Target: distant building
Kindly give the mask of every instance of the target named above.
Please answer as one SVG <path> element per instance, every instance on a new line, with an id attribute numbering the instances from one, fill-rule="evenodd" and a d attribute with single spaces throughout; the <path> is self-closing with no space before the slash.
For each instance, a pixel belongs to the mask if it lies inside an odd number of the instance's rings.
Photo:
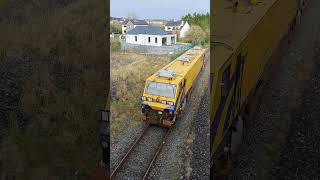
<path id="1" fill-rule="evenodd" d="M 176 44 L 177 39 L 177 35 L 175 34 L 170 33 L 163 30 L 158 26 L 137 26 L 126 33 L 126 43 L 128 43 L 140 45 L 156 46 L 160 46 Z"/>
<path id="2" fill-rule="evenodd" d="M 167 22 L 168 21 L 157 19 L 149 19 L 145 21 L 150 25 L 164 26 Z"/>
<path id="3" fill-rule="evenodd" d="M 110 24 L 121 24 L 127 19 L 123 18 L 110 17 Z"/>
<path id="4" fill-rule="evenodd" d="M 126 34 L 129 31 L 138 26 L 148 26 L 148 23 L 144 20 L 127 20 L 123 22 L 122 25 L 122 34 Z"/>
<path id="5" fill-rule="evenodd" d="M 187 31 L 190 29 L 190 24 L 189 26 L 188 22 L 180 21 L 169 21 L 165 26 L 165 31 L 170 31 L 168 32 L 177 31 L 179 35 L 179 37 L 181 37 L 182 38 L 186 36 Z"/>
<path id="6" fill-rule="evenodd" d="M 180 32 L 179 37 L 183 38 L 186 37 L 188 30 L 189 32 L 190 26 L 188 23 L 189 22 L 185 22 L 181 29 L 180 28 Z"/>
<path id="7" fill-rule="evenodd" d="M 170 21 L 166 23 L 165 27 L 165 31 L 169 31 L 178 30 L 181 28 L 182 28 L 184 22 L 182 21 Z"/>

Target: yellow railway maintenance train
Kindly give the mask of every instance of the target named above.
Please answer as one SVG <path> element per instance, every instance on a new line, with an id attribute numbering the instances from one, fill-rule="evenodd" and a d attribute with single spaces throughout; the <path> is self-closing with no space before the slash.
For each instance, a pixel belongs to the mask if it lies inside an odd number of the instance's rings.
<path id="1" fill-rule="evenodd" d="M 247 0 L 229 1 L 231 0 L 215 0 L 213 3 L 212 27 L 213 33 L 211 39 L 211 47 L 213 58 L 210 65 L 211 69 L 211 107 L 210 122 L 211 172 L 214 174 L 219 173 L 217 169 L 224 154 L 236 154 L 239 150 L 242 141 L 246 126 L 250 118 L 246 118 L 246 114 L 250 112 L 248 101 L 253 98 L 255 91 L 261 84 L 267 72 L 271 66 L 270 57 L 281 41 L 294 27 L 299 21 L 305 2 L 300 0 L 260 0 L 250 5 Z"/>
<path id="2" fill-rule="evenodd" d="M 143 94 L 141 101 L 142 115 L 142 120 L 149 123 L 153 124 L 157 124 L 166 127 L 171 127 L 174 123 L 178 114 L 183 110 L 186 104 L 187 98 L 190 93 L 192 88 L 199 73 L 204 65 L 204 58 L 206 49 L 194 47 L 183 54 L 163 68 L 148 78 L 147 78 Z"/>

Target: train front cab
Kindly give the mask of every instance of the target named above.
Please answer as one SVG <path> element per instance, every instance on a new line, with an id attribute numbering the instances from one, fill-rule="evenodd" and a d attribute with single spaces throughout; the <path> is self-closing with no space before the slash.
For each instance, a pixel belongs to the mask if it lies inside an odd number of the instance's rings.
<path id="1" fill-rule="evenodd" d="M 141 99 L 141 119 L 147 123 L 155 124 L 158 125 L 169 128 L 175 123 L 177 116 L 184 107 L 185 106 L 184 99 L 184 87 L 185 81 L 180 78 L 175 78 L 177 79 L 171 81 L 169 80 L 158 79 L 156 80 L 151 78 L 146 81 L 145 87 L 143 95 Z"/>

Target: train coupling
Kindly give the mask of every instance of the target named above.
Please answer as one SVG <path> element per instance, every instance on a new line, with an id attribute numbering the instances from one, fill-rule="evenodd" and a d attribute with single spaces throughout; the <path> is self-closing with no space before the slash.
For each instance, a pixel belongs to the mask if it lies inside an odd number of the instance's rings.
<path id="1" fill-rule="evenodd" d="M 165 127 L 165 128 L 169 128 L 172 127 L 175 122 L 176 118 L 175 116 L 171 121 L 170 119 L 158 118 L 150 118 L 150 117 L 148 118 L 144 115 L 146 114 L 141 114 L 140 116 L 140 120 L 145 121 L 143 122 L 147 122 L 147 121 L 152 124 L 154 124 Z"/>
<path id="2" fill-rule="evenodd" d="M 176 118 L 175 116 L 173 119 L 173 120 L 164 119 L 160 120 L 161 125 L 167 128 L 168 128 L 172 127 L 175 122 Z"/>

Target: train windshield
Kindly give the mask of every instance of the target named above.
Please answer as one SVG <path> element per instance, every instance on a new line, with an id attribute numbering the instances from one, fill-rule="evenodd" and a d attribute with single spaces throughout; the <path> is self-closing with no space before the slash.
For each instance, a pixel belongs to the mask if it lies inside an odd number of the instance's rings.
<path id="1" fill-rule="evenodd" d="M 147 87 L 145 93 L 147 94 L 159 96 L 170 98 L 174 98 L 175 96 L 176 89 L 176 85 L 169 84 L 165 83 L 156 82 L 148 81 Z"/>

